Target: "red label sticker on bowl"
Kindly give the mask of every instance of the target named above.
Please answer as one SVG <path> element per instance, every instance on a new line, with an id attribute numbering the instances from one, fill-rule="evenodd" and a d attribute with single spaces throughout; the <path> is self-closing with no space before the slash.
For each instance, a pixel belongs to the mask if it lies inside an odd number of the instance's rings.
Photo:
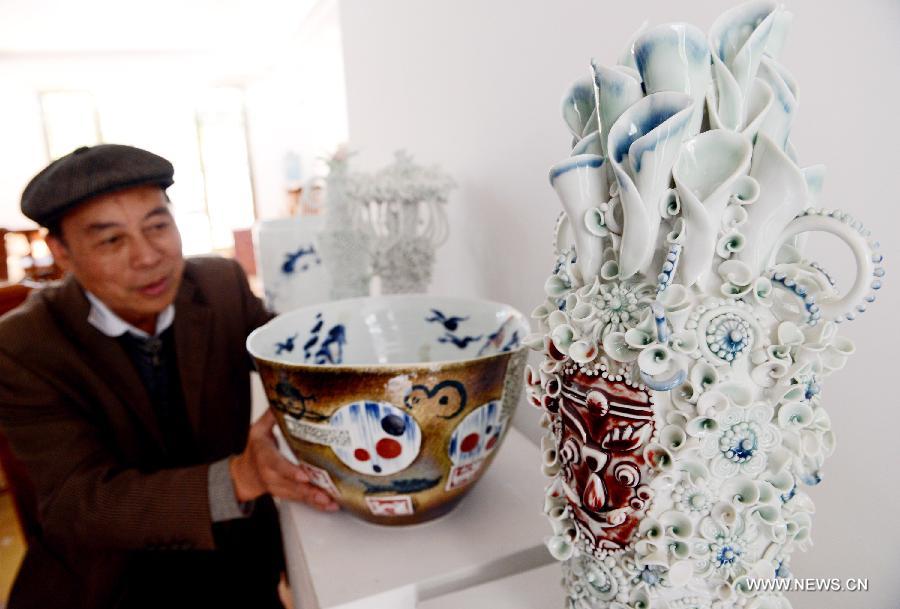
<path id="1" fill-rule="evenodd" d="M 309 478 L 310 483 L 324 490 L 334 497 L 340 496 L 340 492 L 334 484 L 328 472 L 323 469 L 302 461 L 297 464 Z"/>
<path id="2" fill-rule="evenodd" d="M 448 491 L 470 483 L 474 480 L 484 463 L 484 458 L 475 461 L 456 466 L 451 469 L 445 488 Z"/>
<path id="3" fill-rule="evenodd" d="M 372 514 L 378 516 L 401 516 L 412 515 L 414 511 L 412 500 L 409 495 L 394 495 L 396 496 L 368 497 L 365 498 L 367 505 Z"/>

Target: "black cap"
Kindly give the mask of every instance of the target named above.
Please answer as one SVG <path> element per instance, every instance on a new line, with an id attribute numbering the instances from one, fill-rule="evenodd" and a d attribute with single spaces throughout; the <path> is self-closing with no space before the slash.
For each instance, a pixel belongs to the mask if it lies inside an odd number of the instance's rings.
<path id="1" fill-rule="evenodd" d="M 91 147 L 81 147 L 53 162 L 35 176 L 26 187 L 22 195 L 21 208 L 23 214 L 41 225 L 46 225 L 60 220 L 68 210 L 92 197 L 126 188 L 143 185 L 159 185 L 163 190 L 173 184 L 174 168 L 169 161 L 153 153 L 131 146 L 112 144 L 101 144 Z"/>

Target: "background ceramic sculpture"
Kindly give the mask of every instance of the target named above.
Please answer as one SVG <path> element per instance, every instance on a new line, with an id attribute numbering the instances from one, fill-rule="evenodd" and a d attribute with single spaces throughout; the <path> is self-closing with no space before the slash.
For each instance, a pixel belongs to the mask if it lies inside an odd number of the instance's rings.
<path id="1" fill-rule="evenodd" d="M 867 309 L 883 279 L 882 259 L 867 230 L 843 212 L 818 207 L 823 167 L 800 167 L 788 136 L 797 104 L 797 85 L 778 59 L 792 15 L 770 2 L 753 2 L 729 10 L 715 21 L 708 36 L 689 24 L 667 24 L 640 31 L 617 66 L 591 65 L 590 77 L 575 84 L 563 100 L 563 116 L 574 138 L 570 156 L 553 167 L 549 178 L 565 209 L 556 228 L 556 265 L 545 286 L 548 300 L 533 312 L 541 330 L 526 341 L 545 356 L 538 370 L 525 370 L 530 402 L 545 410 L 544 470 L 551 479 L 544 507 L 554 530 L 547 547 L 563 564 L 568 608 L 758 609 L 791 607 L 781 593 L 753 589 L 759 581 L 788 576 L 791 552 L 809 547 L 813 503 L 802 487 L 819 483 L 823 461 L 834 451 L 834 436 L 819 393 L 824 377 L 841 368 L 855 347 L 837 329 Z M 857 272 L 851 285 L 839 293 L 830 274 L 803 254 L 803 232 L 829 232 L 848 245 Z"/>
<path id="2" fill-rule="evenodd" d="M 448 236 L 448 226 L 445 209 L 448 194 L 454 185 L 452 179 L 435 167 L 424 167 L 414 164 L 411 157 L 402 151 L 397 152 L 395 162 L 373 174 L 349 171 L 346 152 L 336 153 L 330 164 L 327 191 L 328 202 L 324 232 L 319 237 L 326 265 L 332 277 L 332 299 L 369 295 L 371 278 L 379 277 L 381 294 L 414 293 L 425 292 L 431 280 L 436 248 L 445 242 Z"/>
<path id="3" fill-rule="evenodd" d="M 325 225 L 318 237 L 323 256 L 323 261 L 331 279 L 331 299 L 339 299 L 369 295 L 372 274 L 371 233 L 366 224 L 363 207 L 349 194 L 355 188 L 348 170 L 348 152 L 340 149 L 329 162 L 330 171 L 326 183 L 326 200 Z"/>
<path id="4" fill-rule="evenodd" d="M 453 187 L 452 179 L 435 167 L 416 166 L 408 154 L 402 151 L 396 153 L 395 162 L 372 175 L 355 173 L 351 196 L 365 208 L 368 228 L 371 232 L 371 251 L 374 275 L 380 278 L 382 294 L 411 293 L 425 292 L 431 280 L 436 248 L 443 244 L 448 236 L 448 224 L 445 209 L 448 193 Z"/>
<path id="5" fill-rule="evenodd" d="M 322 259 L 319 236 L 325 220 L 322 216 L 301 216 L 290 218 L 262 221 L 255 227 L 254 238 L 261 279 L 263 283 L 267 307 L 274 312 L 284 312 L 306 305 L 323 302 L 329 299 L 331 290 L 330 276 Z"/>
<path id="6" fill-rule="evenodd" d="M 430 520 L 450 510 L 485 472 L 502 441 L 523 388 L 520 381 L 527 354 L 519 343 L 529 329 L 522 315 L 508 306 L 482 301 L 420 296 L 393 296 L 347 300 L 303 308 L 278 317 L 252 334 L 247 341 L 283 435 L 313 482 L 333 495 L 342 506 L 362 518 L 382 524 L 406 524 Z"/>

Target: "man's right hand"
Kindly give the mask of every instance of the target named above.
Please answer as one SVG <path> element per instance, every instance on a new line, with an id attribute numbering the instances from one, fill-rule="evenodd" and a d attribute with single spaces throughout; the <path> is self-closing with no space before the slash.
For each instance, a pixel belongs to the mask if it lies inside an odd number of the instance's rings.
<path id="1" fill-rule="evenodd" d="M 306 503 L 318 509 L 326 511 L 337 511 L 339 507 L 332 497 L 322 489 L 311 484 L 308 477 L 303 470 L 283 457 L 279 451 L 273 430 L 276 423 L 275 417 L 271 410 L 267 410 L 265 414 L 251 426 L 247 444 L 243 452 L 229 461 L 229 467 L 237 500 L 241 502 L 251 501 L 266 493 L 284 499 Z"/>

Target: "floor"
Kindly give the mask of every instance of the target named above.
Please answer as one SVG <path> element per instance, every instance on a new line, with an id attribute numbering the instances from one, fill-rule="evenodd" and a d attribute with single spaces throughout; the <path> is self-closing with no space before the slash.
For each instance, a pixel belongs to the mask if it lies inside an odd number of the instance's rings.
<path id="1" fill-rule="evenodd" d="M 11 585 L 25 552 L 25 544 L 17 523 L 11 497 L 8 492 L 0 492 L 0 609 L 5 607 Z"/>

